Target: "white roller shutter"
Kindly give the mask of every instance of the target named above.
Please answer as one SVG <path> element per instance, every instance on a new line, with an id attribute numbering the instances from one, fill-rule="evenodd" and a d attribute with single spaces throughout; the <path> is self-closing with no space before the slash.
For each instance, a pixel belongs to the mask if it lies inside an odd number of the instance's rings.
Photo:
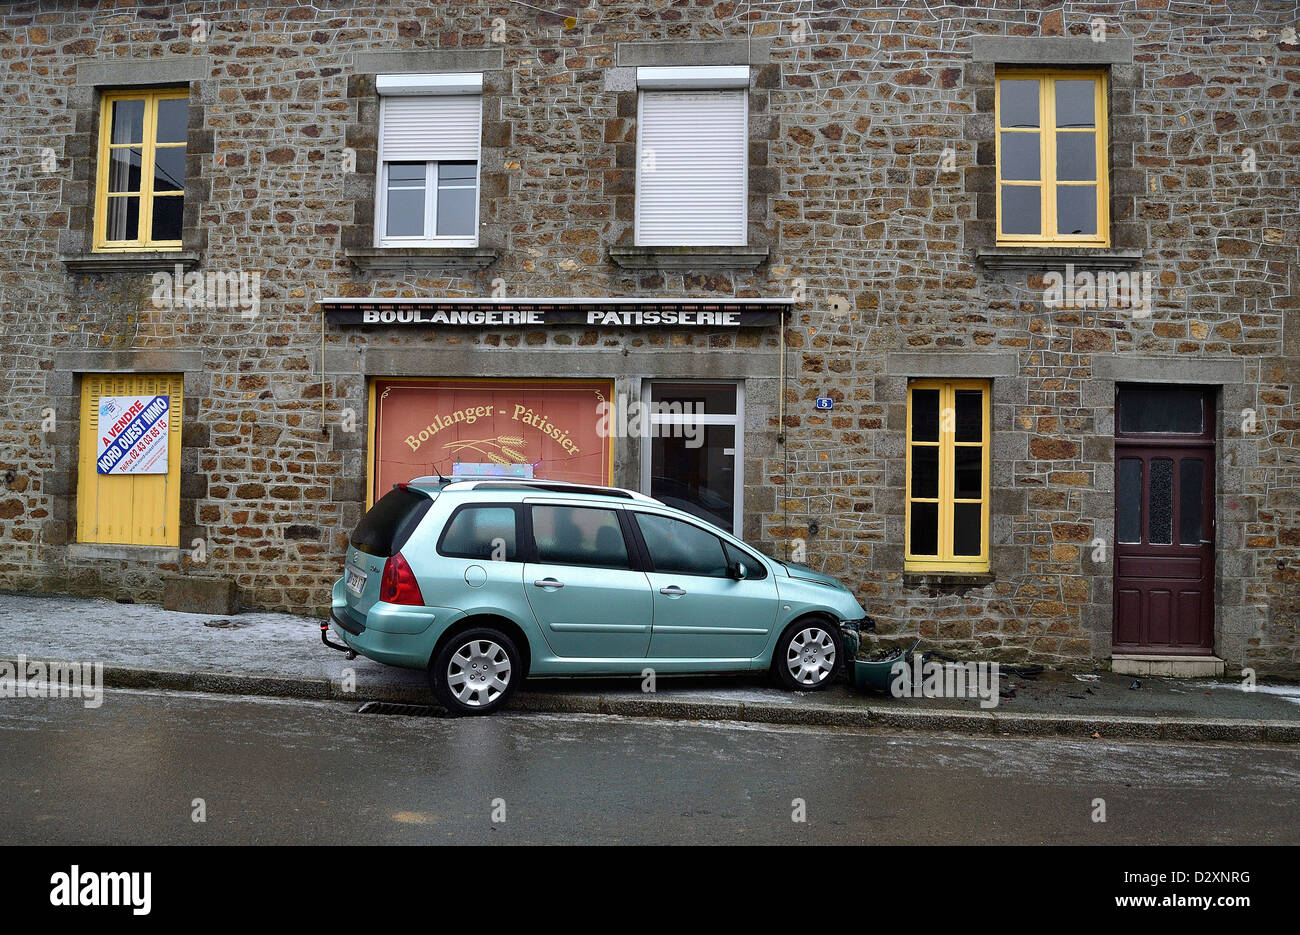
<path id="1" fill-rule="evenodd" d="M 648 246 L 694 246 L 743 245 L 746 241 L 747 173 L 747 107 L 745 90 L 703 90 L 699 91 L 643 91 L 640 96 L 639 135 L 636 202 L 636 244 Z"/>
<path id="2" fill-rule="evenodd" d="M 430 96 L 384 96 L 382 102 L 380 156 L 382 161 L 410 161 L 479 160 L 481 135 L 481 99 L 479 95 L 457 94 Z"/>

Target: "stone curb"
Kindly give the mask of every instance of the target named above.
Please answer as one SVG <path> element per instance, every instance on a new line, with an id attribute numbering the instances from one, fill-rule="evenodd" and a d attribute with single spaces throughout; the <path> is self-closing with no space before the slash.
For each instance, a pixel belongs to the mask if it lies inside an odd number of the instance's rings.
<path id="1" fill-rule="evenodd" d="M 1234 719 L 1011 713 L 993 711 L 911 710 L 871 705 L 856 708 L 746 701 L 742 702 L 521 691 L 512 700 L 509 710 L 539 713 L 594 714 L 679 720 L 726 721 L 788 725 L 955 732 L 983 735 L 1058 736 L 1089 738 L 1096 732 L 1104 739 L 1300 743 L 1300 721 Z M 358 704 L 369 701 L 429 705 L 429 692 L 421 686 L 361 686 L 349 694 L 336 682 L 323 677 L 260 675 L 104 665 L 104 687 L 348 701 Z M 1 662 L 15 662 L 14 657 L 0 657 Z M 39 660 L 50 666 L 58 660 Z"/>

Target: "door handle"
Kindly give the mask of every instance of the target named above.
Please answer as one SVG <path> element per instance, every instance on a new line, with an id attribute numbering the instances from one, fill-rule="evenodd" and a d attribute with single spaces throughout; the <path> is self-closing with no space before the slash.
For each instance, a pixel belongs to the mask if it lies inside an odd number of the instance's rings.
<path id="1" fill-rule="evenodd" d="M 563 583 L 553 578 L 548 578 L 544 579 L 538 579 L 534 581 L 534 586 L 542 588 L 551 588 L 558 589 L 564 587 Z"/>
<path id="2" fill-rule="evenodd" d="M 671 597 L 677 597 L 685 595 L 686 591 L 675 585 L 659 589 L 659 593 Z"/>

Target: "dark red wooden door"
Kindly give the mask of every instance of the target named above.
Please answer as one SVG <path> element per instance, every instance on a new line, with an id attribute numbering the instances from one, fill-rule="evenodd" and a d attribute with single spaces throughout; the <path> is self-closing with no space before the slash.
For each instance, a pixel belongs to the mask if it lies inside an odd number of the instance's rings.
<path id="1" fill-rule="evenodd" d="M 1214 587 L 1214 446 L 1208 395 L 1196 390 L 1134 388 L 1128 395 L 1120 388 L 1116 445 L 1116 525 L 1113 648 L 1116 653 L 1211 655 L 1213 651 Z M 1201 423 L 1194 424 L 1190 398 L 1180 402 L 1168 393 L 1194 393 L 1200 395 Z"/>

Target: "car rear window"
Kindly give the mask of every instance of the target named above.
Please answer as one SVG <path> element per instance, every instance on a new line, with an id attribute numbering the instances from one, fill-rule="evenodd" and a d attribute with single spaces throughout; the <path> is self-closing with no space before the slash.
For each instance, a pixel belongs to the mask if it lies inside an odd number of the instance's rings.
<path id="1" fill-rule="evenodd" d="M 392 490 L 379 500 L 364 516 L 352 534 L 351 545 L 358 550 L 370 555 L 386 558 L 396 554 L 414 531 L 433 502 L 428 496 L 406 488 L 399 487 Z"/>
<path id="2" fill-rule="evenodd" d="M 597 508 L 541 505 L 532 507 L 532 519 L 538 562 L 546 564 L 557 564 L 626 569 L 631 567 L 629 556 L 617 514 L 613 510 Z"/>

